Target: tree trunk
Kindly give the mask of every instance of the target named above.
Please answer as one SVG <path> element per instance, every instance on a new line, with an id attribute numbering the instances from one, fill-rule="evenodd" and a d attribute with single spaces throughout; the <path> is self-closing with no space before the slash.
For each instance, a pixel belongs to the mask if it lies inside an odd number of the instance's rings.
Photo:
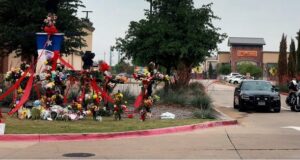
<path id="1" fill-rule="evenodd" d="M 191 77 L 191 65 L 188 65 L 183 62 L 179 62 L 178 66 L 177 67 L 177 72 L 178 78 L 176 82 L 176 85 L 179 87 L 183 87 L 188 85 L 190 81 Z"/>

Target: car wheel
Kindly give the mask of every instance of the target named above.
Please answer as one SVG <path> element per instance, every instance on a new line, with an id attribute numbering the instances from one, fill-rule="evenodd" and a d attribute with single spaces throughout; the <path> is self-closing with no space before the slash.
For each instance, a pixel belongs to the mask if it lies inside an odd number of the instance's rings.
<path id="1" fill-rule="evenodd" d="M 279 113 L 281 110 L 281 108 L 279 106 L 278 108 L 274 108 L 273 110 L 275 113 Z"/>
<path id="2" fill-rule="evenodd" d="M 239 109 L 239 98 L 237 97 L 233 97 L 233 108 L 235 109 Z"/>
<path id="3" fill-rule="evenodd" d="M 300 106 L 294 105 L 291 107 L 291 110 L 296 112 L 300 112 Z"/>
<path id="4" fill-rule="evenodd" d="M 235 80 L 233 84 L 238 84 L 237 80 L 236 82 Z"/>

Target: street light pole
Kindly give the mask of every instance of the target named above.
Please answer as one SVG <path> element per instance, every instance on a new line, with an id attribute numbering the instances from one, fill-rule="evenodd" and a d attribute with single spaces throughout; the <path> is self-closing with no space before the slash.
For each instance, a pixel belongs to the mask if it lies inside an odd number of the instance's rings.
<path id="1" fill-rule="evenodd" d="M 112 65 L 112 51 L 110 49 L 110 63 L 109 61 L 111 67 Z"/>
<path id="2" fill-rule="evenodd" d="M 150 0 L 150 14 L 152 17 L 152 10 L 153 6 L 152 8 L 153 4 L 153 0 Z"/>
<path id="3" fill-rule="evenodd" d="M 94 11 L 81 11 L 85 13 L 86 13 L 86 19 L 89 19 L 89 13 L 92 13 Z"/>

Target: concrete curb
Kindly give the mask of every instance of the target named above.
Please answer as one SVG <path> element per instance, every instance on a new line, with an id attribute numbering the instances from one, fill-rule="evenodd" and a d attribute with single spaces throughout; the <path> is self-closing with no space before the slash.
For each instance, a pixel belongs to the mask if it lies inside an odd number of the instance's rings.
<path id="1" fill-rule="evenodd" d="M 107 139 L 126 138 L 143 137 L 147 136 L 160 135 L 175 133 L 187 132 L 197 130 L 210 128 L 223 126 L 238 125 L 237 120 L 226 120 L 222 121 L 218 121 L 208 122 L 198 124 L 181 126 L 156 129 L 136 131 L 123 132 L 109 133 L 98 133 L 76 134 L 10 134 L 0 135 L 0 141 L 15 142 L 45 142 L 66 141 L 72 141 L 95 140 L 103 140 Z"/>
<path id="2" fill-rule="evenodd" d="M 231 120 L 233 121 L 236 120 L 230 117 L 224 113 L 220 111 L 220 110 L 215 107 L 216 106 L 215 104 L 213 108 L 212 108 L 216 119 L 227 120 Z"/>

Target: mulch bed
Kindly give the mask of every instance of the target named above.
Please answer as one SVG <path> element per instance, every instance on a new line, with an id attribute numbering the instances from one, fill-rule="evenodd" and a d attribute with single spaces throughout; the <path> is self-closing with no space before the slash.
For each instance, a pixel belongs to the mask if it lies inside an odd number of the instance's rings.
<path id="1" fill-rule="evenodd" d="M 168 112 L 175 114 L 175 119 L 183 119 L 192 118 L 193 116 L 193 110 L 194 112 L 195 108 L 185 106 L 173 105 L 157 104 L 153 106 L 152 111 L 152 118 L 155 119 L 160 119 L 160 115 L 163 113 Z"/>

